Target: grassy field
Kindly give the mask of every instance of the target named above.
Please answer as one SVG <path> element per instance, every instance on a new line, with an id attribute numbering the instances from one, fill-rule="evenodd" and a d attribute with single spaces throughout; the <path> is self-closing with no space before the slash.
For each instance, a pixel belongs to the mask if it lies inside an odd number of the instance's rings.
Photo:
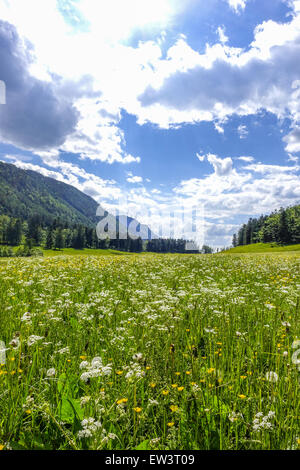
<path id="1" fill-rule="evenodd" d="M 56 256 L 52 257 L 2 260 L 0 264 L 0 339 L 7 346 L 1 354 L 0 381 L 0 449 L 285 449 L 295 449 L 300 447 L 299 373 L 295 358 L 300 347 L 299 314 L 300 252 L 295 254 L 184 256 L 174 255 L 88 256 Z"/>
<path id="2" fill-rule="evenodd" d="M 281 252 L 288 252 L 292 251 L 293 252 L 300 251 L 300 244 L 283 246 L 278 245 L 274 243 L 259 243 L 255 244 L 240 246 L 233 248 L 225 252 L 230 254 L 233 253 L 265 253 L 274 252 L 272 253 Z"/>
<path id="3" fill-rule="evenodd" d="M 72 256 L 99 256 L 116 255 L 120 255 L 127 256 L 132 254 L 130 253 L 125 252 L 109 249 L 87 249 L 79 250 L 71 248 L 65 248 L 62 250 L 43 250 L 44 256 L 50 257 L 59 256 L 63 256 L 67 255 Z"/>

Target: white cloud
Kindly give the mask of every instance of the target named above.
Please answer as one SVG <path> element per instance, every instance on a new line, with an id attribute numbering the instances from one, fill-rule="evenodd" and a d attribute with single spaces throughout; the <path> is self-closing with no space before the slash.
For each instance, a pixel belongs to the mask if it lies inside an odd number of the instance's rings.
<path id="1" fill-rule="evenodd" d="M 224 128 L 219 124 L 221 123 L 216 122 L 215 124 L 214 122 L 214 126 L 217 132 L 221 134 L 224 134 Z"/>
<path id="2" fill-rule="evenodd" d="M 240 125 L 237 130 L 238 133 L 240 137 L 240 139 L 245 139 L 247 137 L 248 133 L 247 127 L 244 125 Z"/>
<path id="3" fill-rule="evenodd" d="M 249 165 L 238 170 L 231 168 L 231 162 L 228 167 L 232 169 L 227 172 L 219 171 L 215 166 L 215 159 L 210 157 L 209 161 L 214 166 L 214 173 L 202 178 L 194 178 L 182 181 L 174 190 L 175 194 L 187 201 L 190 206 L 205 207 L 205 219 L 216 219 L 220 224 L 220 219 L 228 220 L 227 225 L 237 215 L 244 216 L 246 221 L 248 217 L 267 213 L 281 206 L 285 207 L 299 202 L 300 192 L 300 186 L 299 167 L 257 164 Z M 217 159 L 223 161 L 228 159 Z"/>
<path id="4" fill-rule="evenodd" d="M 205 160 L 206 156 L 204 155 L 202 155 L 198 153 L 196 153 L 196 157 L 198 158 L 200 162 L 203 162 Z"/>
<path id="5" fill-rule="evenodd" d="M 129 175 L 127 178 L 127 182 L 132 183 L 141 183 L 143 182 L 143 178 L 139 176 L 137 176 Z"/>
<path id="6" fill-rule="evenodd" d="M 264 174 L 276 174 L 286 172 L 295 172 L 299 171 L 300 167 L 296 166 L 290 166 L 274 165 L 258 163 L 259 164 L 252 164 L 244 167 L 245 170 L 253 171 L 254 172 Z"/>
<path id="7" fill-rule="evenodd" d="M 240 13 L 240 11 L 245 9 L 246 5 L 246 0 L 227 0 L 227 1 L 229 5 L 236 13 Z"/>
<path id="8" fill-rule="evenodd" d="M 48 156 L 47 160 L 43 162 L 49 167 L 55 169 L 55 171 L 35 164 L 25 162 L 23 157 L 10 155 L 6 155 L 5 158 L 11 161 L 17 166 L 25 170 L 31 170 L 40 173 L 44 176 L 47 176 L 71 185 L 94 198 L 97 202 L 104 202 L 114 200 L 118 200 L 122 193 L 120 188 L 116 185 L 116 181 L 103 179 L 91 173 L 86 172 L 85 170 L 71 163 L 62 161 L 52 156 Z"/>
<path id="9" fill-rule="evenodd" d="M 208 154 L 207 157 L 208 162 L 212 164 L 214 168 L 216 175 L 221 176 L 227 175 L 231 173 L 232 171 L 232 159 L 229 157 L 222 159 L 223 158 L 218 158 L 217 156 L 212 154 Z"/>
<path id="10" fill-rule="evenodd" d="M 289 152 L 293 153 L 300 152 L 300 126 L 296 126 L 290 133 L 283 138 L 283 141 L 287 144 L 285 148 L 286 151 Z"/>
<path id="11" fill-rule="evenodd" d="M 151 84 L 139 98 L 142 107 L 135 106 L 134 113 L 138 115 L 140 123 L 151 121 L 164 128 L 187 122 L 216 121 L 215 129 L 222 133 L 223 127 L 218 123 L 231 115 L 245 116 L 258 113 L 262 108 L 281 118 L 289 118 L 295 123 L 300 122 L 300 68 L 298 59 L 300 52 L 300 12 L 295 12 L 290 21 L 282 24 L 272 21 L 264 22 L 255 29 L 253 42 L 247 50 L 232 47 L 222 44 L 207 45 L 205 53 L 201 54 L 191 48 L 182 38 L 170 49 L 166 60 L 160 58 L 156 64 L 156 77 L 161 77 L 161 83 Z M 245 135 L 246 128 L 240 127 L 241 137 Z"/>
<path id="12" fill-rule="evenodd" d="M 250 163 L 254 161 L 254 158 L 251 156 L 241 156 L 236 159 L 246 162 L 249 162 Z"/>
<path id="13" fill-rule="evenodd" d="M 189 4 L 189 0 L 155 0 L 151 3 L 146 0 L 112 0 L 109 4 L 93 0 L 82 0 L 76 4 L 79 13 L 78 18 L 85 18 L 88 30 L 80 30 L 80 21 L 75 28 L 57 9 L 55 0 L 40 1 L 36 0 L 0 0 L 0 17 L 16 24 L 18 30 L 33 42 L 36 59 L 32 70 L 51 81 L 51 72 L 63 77 L 63 82 L 82 80 L 82 71 L 92 77 L 91 88 L 98 97 L 74 97 L 74 105 L 81 115 L 75 131 L 64 142 L 63 150 L 79 153 L 84 158 L 109 162 L 139 162 L 141 157 L 126 154 L 126 143 L 124 133 L 119 128 L 122 108 L 136 116 L 139 124 L 151 122 L 163 128 L 204 121 L 214 121 L 216 130 L 220 133 L 224 132 L 222 124 L 227 117 L 233 114 L 244 116 L 257 113 L 262 107 L 280 118 L 289 117 L 295 122 L 300 121 L 299 84 L 300 68 L 299 64 L 300 12 L 298 2 L 294 2 L 294 12 L 290 22 L 278 23 L 270 20 L 258 25 L 254 32 L 254 40 L 247 50 L 226 46 L 225 28 L 219 26 L 218 32 L 221 43 L 207 44 L 205 52 L 201 53 L 189 46 L 186 36 L 180 35 L 163 57 L 161 40 L 140 42 L 136 48 L 126 46 L 121 41 L 139 27 L 163 32 L 171 25 L 174 18 Z M 245 8 L 246 0 L 230 0 L 230 6 L 238 12 Z M 32 10 L 39 21 L 32 21 Z"/>
<path id="14" fill-rule="evenodd" d="M 225 30 L 226 32 L 224 25 L 223 27 L 219 26 L 217 30 L 217 32 L 219 36 L 220 41 L 222 44 L 226 44 L 228 42 L 228 38 L 225 33 Z"/>

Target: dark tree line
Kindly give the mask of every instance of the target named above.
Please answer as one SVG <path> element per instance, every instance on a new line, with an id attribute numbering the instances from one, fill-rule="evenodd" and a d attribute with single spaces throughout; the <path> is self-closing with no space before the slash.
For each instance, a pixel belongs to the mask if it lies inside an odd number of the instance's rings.
<path id="1" fill-rule="evenodd" d="M 24 221 L 6 216 L 0 216 L 0 245 L 18 246 L 22 245 L 30 250 L 34 247 L 59 250 L 66 248 L 82 249 L 86 248 L 95 249 L 112 249 L 122 251 L 139 253 L 143 251 L 162 253 L 179 253 L 194 252 L 186 249 L 186 241 L 182 239 L 166 239 L 160 238 L 147 241 L 143 241 L 141 237 L 135 238 L 127 237 L 127 239 L 120 239 L 118 235 L 116 239 L 107 238 L 103 240 L 98 239 L 95 228 L 85 226 L 80 224 L 74 225 L 64 222 L 58 218 L 53 220 L 50 224 L 39 215 L 36 215 Z M 7 252 L 6 248 L 3 248 L 3 253 Z"/>
<path id="2" fill-rule="evenodd" d="M 156 239 L 149 240 L 147 244 L 147 248 L 146 248 L 148 252 L 163 253 L 194 253 L 199 251 L 196 246 L 192 249 L 188 247 L 189 241 L 183 239 L 161 238 L 154 238 Z"/>
<path id="3" fill-rule="evenodd" d="M 235 246 L 247 245 L 260 242 L 265 243 L 272 242 L 284 245 L 287 244 L 295 244 L 300 243 L 300 205 L 296 205 L 284 209 L 276 210 L 268 216 L 262 216 L 257 219 L 255 218 L 250 218 L 247 223 L 242 225 L 237 234 L 233 235 L 232 245 Z"/>

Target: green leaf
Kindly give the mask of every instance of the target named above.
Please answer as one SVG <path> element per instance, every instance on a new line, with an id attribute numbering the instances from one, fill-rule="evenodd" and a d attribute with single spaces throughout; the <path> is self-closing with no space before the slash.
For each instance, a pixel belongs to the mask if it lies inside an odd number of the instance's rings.
<path id="1" fill-rule="evenodd" d="M 71 424 L 73 424 L 76 418 L 79 420 L 82 420 L 84 416 L 84 412 L 80 405 L 80 400 L 78 399 L 69 398 L 65 396 L 63 396 L 58 408 L 58 414 L 60 419 L 65 422 Z"/>
<path id="2" fill-rule="evenodd" d="M 134 450 L 150 450 L 149 444 L 149 440 L 145 440 L 136 447 L 135 448 Z"/>

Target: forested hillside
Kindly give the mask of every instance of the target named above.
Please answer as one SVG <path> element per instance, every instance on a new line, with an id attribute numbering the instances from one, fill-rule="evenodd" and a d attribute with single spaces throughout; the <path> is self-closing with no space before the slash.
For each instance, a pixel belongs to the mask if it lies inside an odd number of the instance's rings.
<path id="1" fill-rule="evenodd" d="M 70 224 L 82 224 L 86 226 L 94 226 L 97 220 L 96 216 L 97 204 L 95 200 L 70 185 L 66 184 L 32 171 L 20 169 L 13 165 L 0 162 L 0 215 L 5 215 L 23 220 L 28 220 L 32 217 L 39 216 L 48 226 L 55 219 L 59 218 Z"/>
<path id="2" fill-rule="evenodd" d="M 256 243 L 268 243 L 273 242 L 284 245 L 287 244 L 295 244 L 300 243 L 300 205 L 296 205 L 284 209 L 276 210 L 266 217 L 262 215 L 259 219 L 254 218 L 250 218 L 247 223 L 240 228 L 237 234 L 234 234 L 232 243 L 234 247 Z"/>

